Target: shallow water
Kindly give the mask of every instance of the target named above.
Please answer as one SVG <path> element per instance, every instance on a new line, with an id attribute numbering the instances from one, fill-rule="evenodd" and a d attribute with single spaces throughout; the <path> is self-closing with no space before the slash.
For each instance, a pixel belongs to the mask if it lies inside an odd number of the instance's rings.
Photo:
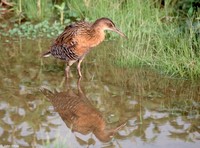
<path id="1" fill-rule="evenodd" d="M 53 58 L 40 58 L 41 53 L 47 49 L 50 44 L 50 40 L 44 39 L 30 40 L 14 39 L 1 39 L 0 44 L 0 63 L 1 61 L 0 73 L 0 146 L 12 145 L 14 147 L 57 147 L 141 147 L 167 147 L 171 146 L 176 147 L 199 147 L 200 143 L 200 83 L 181 79 L 173 79 L 154 72 L 146 68 L 137 68 L 123 69 L 113 64 L 114 58 L 112 53 L 121 48 L 116 49 L 116 42 L 105 42 L 96 49 L 90 53 L 82 63 L 82 70 L 83 78 L 80 83 L 80 89 L 77 84 L 77 74 L 75 65 L 72 66 L 69 82 L 66 84 L 64 72 L 64 63 Z M 89 108 L 94 108 L 96 113 L 102 118 L 102 122 L 108 130 L 114 128 L 126 122 L 126 125 L 118 130 L 112 139 L 107 142 L 102 142 L 97 135 L 94 134 L 94 127 L 89 130 L 91 132 L 85 135 L 77 132 L 72 126 L 67 125 L 66 118 L 62 116 L 67 114 L 68 107 L 64 108 L 66 100 L 74 97 L 68 96 L 61 97 L 56 93 L 70 94 L 81 101 L 85 99 L 90 103 Z M 47 89 L 55 93 L 53 97 L 59 100 L 55 103 L 42 93 L 41 89 Z M 81 88 L 83 98 L 78 95 Z M 90 117 L 89 121 L 95 122 Z"/>

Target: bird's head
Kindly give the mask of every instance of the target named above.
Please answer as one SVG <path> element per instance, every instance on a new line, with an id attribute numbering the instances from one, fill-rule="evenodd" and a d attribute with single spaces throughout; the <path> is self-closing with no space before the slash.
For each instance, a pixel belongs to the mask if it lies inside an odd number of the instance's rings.
<path id="1" fill-rule="evenodd" d="M 127 38 L 124 33 L 119 30 L 115 25 L 112 20 L 111 20 L 107 18 L 99 18 L 101 19 L 97 19 L 94 23 L 93 26 L 98 27 L 100 29 L 104 31 L 105 30 L 109 30 L 113 31 L 117 33 L 123 37 Z"/>
<path id="2" fill-rule="evenodd" d="M 107 142 L 111 140 L 118 131 L 126 125 L 126 123 L 124 123 L 120 125 L 115 128 L 111 129 L 105 129 L 105 127 L 103 128 L 98 129 L 98 128 L 93 131 L 94 135 L 101 141 L 103 142 Z"/>

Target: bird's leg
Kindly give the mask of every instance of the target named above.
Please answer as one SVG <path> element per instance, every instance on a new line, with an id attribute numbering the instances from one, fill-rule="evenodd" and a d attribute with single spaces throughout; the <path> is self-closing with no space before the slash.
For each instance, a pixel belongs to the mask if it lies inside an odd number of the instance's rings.
<path id="1" fill-rule="evenodd" d="M 81 88 L 81 80 L 82 78 L 80 76 L 77 82 L 78 92 L 80 96 L 83 96 L 83 92 Z"/>
<path id="2" fill-rule="evenodd" d="M 69 76 L 70 66 L 75 62 L 77 61 L 75 60 L 70 60 L 72 61 L 68 61 L 66 65 L 65 71 L 66 73 L 66 77 L 69 78 Z"/>
<path id="3" fill-rule="evenodd" d="M 65 79 L 65 84 L 66 90 L 67 92 L 70 88 L 69 82 L 69 78 L 67 76 Z"/>
<path id="4" fill-rule="evenodd" d="M 70 67 L 67 63 L 66 65 L 65 72 L 66 73 L 66 77 L 69 78 L 69 73 Z"/>
<path id="5" fill-rule="evenodd" d="M 80 68 L 81 64 L 81 63 L 83 60 L 85 56 L 83 56 L 78 60 L 77 69 L 79 76 L 80 79 L 82 76 Z"/>

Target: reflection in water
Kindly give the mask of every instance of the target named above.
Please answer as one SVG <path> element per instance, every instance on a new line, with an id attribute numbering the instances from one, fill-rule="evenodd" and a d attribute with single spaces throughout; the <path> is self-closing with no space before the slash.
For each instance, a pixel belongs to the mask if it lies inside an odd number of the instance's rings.
<path id="1" fill-rule="evenodd" d="M 21 147 L 39 147 L 47 145 L 49 143 L 52 147 L 56 147 L 55 142 L 61 143 L 65 140 L 68 147 L 103 147 L 107 144 L 117 147 L 149 147 L 156 148 L 173 146 L 171 147 L 199 147 L 200 143 L 200 81 L 192 82 L 188 80 L 170 78 L 143 68 L 132 68 L 128 69 L 117 67 L 113 62 L 114 58 L 112 53 L 116 50 L 121 50 L 120 46 L 116 46 L 116 43 L 108 42 L 104 42 L 98 49 L 93 51 L 86 59 L 83 70 L 84 77 L 81 83 L 84 88 L 84 93 L 81 93 L 80 89 L 77 90 L 76 80 L 76 74 L 70 76 L 70 88 L 67 92 L 75 98 L 82 98 L 82 103 L 91 107 L 104 117 L 105 125 L 104 131 L 107 132 L 127 120 L 127 125 L 117 132 L 114 136 L 116 140 L 106 143 L 102 143 L 94 136 L 87 138 L 93 134 L 83 135 L 76 132 L 76 137 L 70 135 L 71 131 L 66 125 L 57 113 L 52 113 L 50 109 L 52 105 L 40 91 L 40 88 L 46 86 L 50 91 L 55 89 L 59 92 L 66 91 L 61 82 L 64 75 L 63 69 L 64 65 L 52 58 L 44 60 L 40 58 L 42 48 L 47 50 L 49 41 L 43 39 L 39 40 L 24 40 L 15 38 L 15 41 L 6 42 L 3 38 L 0 42 L 1 49 L 0 60 L 0 136 L 0 145 L 8 145 L 15 144 Z M 66 107 L 63 102 L 60 106 Z"/>
<path id="2" fill-rule="evenodd" d="M 106 127 L 106 122 L 101 113 L 101 112 L 96 109 L 90 102 L 83 92 L 80 85 L 80 80 L 79 78 L 77 85 L 78 89 L 78 93 L 77 93 L 70 89 L 64 92 L 55 92 L 53 93 L 47 89 L 42 89 L 43 94 L 48 98 L 54 107 L 54 108 L 59 114 L 68 127 L 72 129 L 72 131 L 78 132 L 85 135 L 85 134 L 89 134 L 91 131 L 101 142 L 106 142 L 110 141 L 114 134 L 121 128 L 126 124 L 121 124 L 121 125 L 115 128 L 108 129 L 107 125 Z"/>

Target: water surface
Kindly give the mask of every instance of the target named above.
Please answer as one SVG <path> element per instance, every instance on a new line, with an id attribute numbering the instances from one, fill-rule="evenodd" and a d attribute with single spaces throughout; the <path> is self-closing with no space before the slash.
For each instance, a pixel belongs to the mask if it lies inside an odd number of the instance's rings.
<path id="1" fill-rule="evenodd" d="M 199 147 L 200 143 L 200 83 L 182 79 L 174 79 L 157 73 L 145 68 L 121 68 L 113 64 L 115 59 L 112 53 L 121 48 L 116 48 L 116 42 L 105 42 L 88 55 L 82 64 L 82 70 L 83 78 L 80 84 L 80 88 L 77 86 L 78 77 L 75 64 L 72 68 L 68 85 L 66 86 L 64 71 L 65 64 L 62 62 L 53 58 L 40 58 L 41 53 L 47 49 L 51 43 L 49 39 L 26 40 L 16 38 L 14 39 L 1 39 L 0 44 L 0 63 L 1 61 L 0 73 L 0 145 L 16 145 L 20 147 L 40 147 L 44 146 L 59 147 L 148 147 L 167 147 L 171 146 L 176 147 Z M 56 109 L 51 100 L 41 92 L 41 88 L 49 90 L 55 93 L 71 94 L 79 99 L 87 99 L 91 107 L 94 108 L 98 115 L 102 117 L 103 124 L 106 126 L 106 130 L 115 128 L 123 123 L 127 123 L 115 133 L 113 138 L 107 142 L 103 142 L 93 133 L 94 129 L 84 135 L 76 131 L 71 127 L 67 125 L 62 115 L 66 113 L 67 109 L 61 110 Z M 67 104 L 65 100 L 62 102 L 56 102 L 61 106 Z M 81 87 L 83 97 L 78 96 Z M 66 98 L 65 95 L 61 100 Z"/>

